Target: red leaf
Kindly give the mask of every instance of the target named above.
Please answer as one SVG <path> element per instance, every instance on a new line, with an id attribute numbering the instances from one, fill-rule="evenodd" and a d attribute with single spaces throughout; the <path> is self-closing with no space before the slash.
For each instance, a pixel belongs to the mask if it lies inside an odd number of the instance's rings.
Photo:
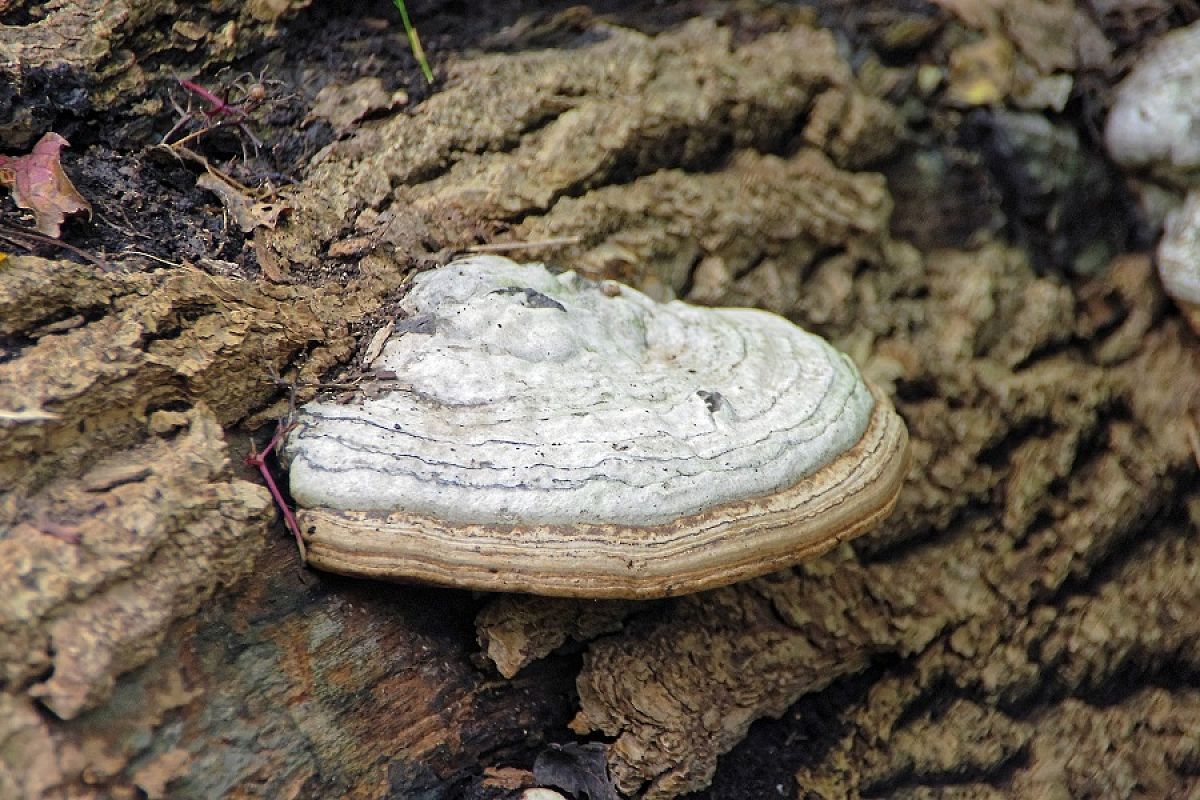
<path id="1" fill-rule="evenodd" d="M 62 170 L 59 160 L 60 150 L 69 144 L 64 137 L 49 131 L 38 141 L 30 154 L 18 157 L 0 157 L 0 185 L 11 188 L 17 207 L 33 210 L 37 232 L 56 238 L 60 237 L 60 227 L 67 214 L 85 211 L 91 216 L 91 206 L 79 193 Z"/>

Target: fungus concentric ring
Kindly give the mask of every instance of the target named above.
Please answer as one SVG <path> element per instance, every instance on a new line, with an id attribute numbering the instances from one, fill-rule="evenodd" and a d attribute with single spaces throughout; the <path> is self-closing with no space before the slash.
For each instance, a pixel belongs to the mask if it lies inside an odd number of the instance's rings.
<path id="1" fill-rule="evenodd" d="M 597 598 L 662 597 L 724 585 L 789 566 L 870 529 L 892 510 L 908 465 L 907 431 L 884 395 L 864 382 L 850 360 L 817 337 L 768 312 L 656 303 L 633 289 L 490 256 L 464 260 L 417 277 L 401 308 L 406 315 L 372 366 L 396 375 L 403 388 L 357 398 L 349 405 L 318 401 L 302 408 L 284 449 L 311 565 L 339 573 L 486 590 Z"/>

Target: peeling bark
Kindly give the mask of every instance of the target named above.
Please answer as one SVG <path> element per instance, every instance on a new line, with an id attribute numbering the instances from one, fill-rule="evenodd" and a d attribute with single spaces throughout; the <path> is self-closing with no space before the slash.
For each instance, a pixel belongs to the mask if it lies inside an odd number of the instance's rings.
<path id="1" fill-rule="evenodd" d="M 544 51 L 463 59 L 452 66 L 448 87 L 411 114 L 393 116 L 325 149 L 305 184 L 288 197 L 295 210 L 293 224 L 262 235 L 264 258 L 310 265 L 325 248 L 344 258 L 389 244 L 409 253 L 467 246 L 486 233 L 511 228 L 518 240 L 575 235 L 587 246 L 617 250 L 628 264 L 654 263 L 666 251 L 688 251 L 707 229 L 723 230 L 731 221 L 710 218 L 737 213 L 725 198 L 690 185 L 688 174 L 730 151 L 793 148 L 798 144 L 821 147 L 848 166 L 876 160 L 893 148 L 900 124 L 888 104 L 865 95 L 856 85 L 830 34 L 802 26 L 734 48 L 727 31 L 700 21 L 655 38 L 612 26 L 599 26 L 597 39 L 566 70 L 562 52 Z M 801 153 L 794 174 L 776 181 L 756 202 L 762 206 L 794 199 L 780 194 L 806 193 L 808 207 L 830 207 L 810 223 L 812 236 L 833 240 L 867 216 L 873 227 L 886 220 L 887 202 L 877 177 L 844 175 L 816 153 Z M 744 251 L 767 225 L 777 239 L 806 232 L 801 217 L 775 212 L 733 244 Z M 652 212 L 645 248 L 620 240 L 629 216 Z M 549 247 L 536 251 L 548 260 L 574 264 L 580 249 Z M 648 278 L 584 256 L 580 264 L 626 279 Z M 729 196 L 740 177 L 737 171 L 720 171 L 712 180 Z M 677 208 L 699 202 L 686 218 L 675 220 Z M 622 189 L 631 195 L 626 208 L 613 205 Z M 652 181 L 646 186 L 625 184 L 644 175 Z M 687 230 L 688 217 L 698 217 L 697 230 Z M 800 50 L 805 59 L 786 57 Z"/>

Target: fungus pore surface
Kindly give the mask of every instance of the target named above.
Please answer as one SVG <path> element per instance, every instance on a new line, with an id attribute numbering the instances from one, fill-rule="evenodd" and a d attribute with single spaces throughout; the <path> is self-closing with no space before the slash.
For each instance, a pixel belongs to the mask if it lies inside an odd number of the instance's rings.
<path id="1" fill-rule="evenodd" d="M 490 256 L 466 259 L 416 277 L 401 306 L 402 314 L 370 368 L 385 380 L 348 403 L 316 402 L 303 406 L 284 450 L 312 564 L 342 573 L 554 595 L 628 597 L 676 594 L 736 581 L 792 563 L 869 528 L 891 509 L 907 462 L 907 435 L 887 400 L 865 383 L 848 357 L 779 316 L 758 310 L 702 308 L 679 302 L 661 304 L 628 287 Z"/>

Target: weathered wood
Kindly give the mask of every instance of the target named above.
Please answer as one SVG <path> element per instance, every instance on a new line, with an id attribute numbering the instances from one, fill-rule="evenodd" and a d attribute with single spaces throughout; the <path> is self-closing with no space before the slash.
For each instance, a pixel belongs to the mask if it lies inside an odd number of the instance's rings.
<path id="1" fill-rule="evenodd" d="M 555 36 L 572 47 L 447 57 L 443 89 L 410 111 L 389 110 L 328 148 L 287 196 L 292 218 L 255 242 L 266 272 L 291 285 L 210 275 L 188 265 L 135 273 L 12 256 L 0 264 L 0 797 L 508 797 L 528 782 L 534 757 L 547 741 L 602 740 L 618 787 L 663 799 L 716 782 L 711 796 L 760 796 L 758 779 L 803 796 L 1184 796 L 1198 789 L 1200 706 L 1189 679 L 1200 667 L 1200 546 L 1194 441 L 1200 346 L 1157 288 L 1147 257 L 1127 255 L 1090 280 L 1033 268 L 1026 254 L 983 231 L 974 247 L 923 253 L 890 235 L 891 186 L 870 168 L 895 150 L 902 125 L 878 72 L 856 77 L 828 33 L 813 29 L 802 13 L 774 12 L 767 27 L 738 36 L 698 20 L 651 35 L 576 14 Z M 483 240 L 559 240 L 531 254 L 711 304 L 755 304 L 789 315 L 838 343 L 894 399 L 912 434 L 914 465 L 894 516 L 879 532 L 803 567 L 712 592 L 659 602 L 581 604 L 377 584 L 304 571 L 251 470 L 237 466 L 248 447 L 242 425 L 267 422 L 287 409 L 271 370 L 312 381 L 352 358 L 358 321 L 387 313 L 415 259 Z M 474 627 L 505 675 L 500 679 L 480 654 Z M 101 62 L 110 82 L 122 63 L 105 55 Z"/>

